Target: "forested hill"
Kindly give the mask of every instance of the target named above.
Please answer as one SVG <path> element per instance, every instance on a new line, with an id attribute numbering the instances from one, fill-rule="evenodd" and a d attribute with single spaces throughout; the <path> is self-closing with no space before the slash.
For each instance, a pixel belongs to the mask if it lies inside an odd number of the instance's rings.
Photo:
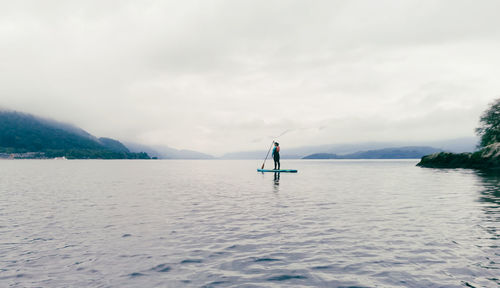
<path id="1" fill-rule="evenodd" d="M 77 127 L 67 124 L 41 118 L 28 114 L 11 111 L 0 111 L 0 153 L 7 154 L 14 154 L 20 157 L 26 157 L 22 155 L 32 155 L 28 158 L 51 158 L 64 156 L 68 158 L 79 159 L 150 159 L 146 153 L 131 153 L 123 144 L 116 140 L 108 138 L 98 138 Z M 38 152 L 33 154 L 27 152 Z"/>

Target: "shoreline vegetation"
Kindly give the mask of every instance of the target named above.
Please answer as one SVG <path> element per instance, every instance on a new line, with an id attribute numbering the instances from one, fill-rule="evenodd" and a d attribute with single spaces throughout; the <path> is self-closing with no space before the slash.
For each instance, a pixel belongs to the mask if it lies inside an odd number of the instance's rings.
<path id="1" fill-rule="evenodd" d="M 423 156 L 417 166 L 431 168 L 466 168 L 484 170 L 494 170 L 495 172 L 500 170 L 500 98 L 495 100 L 485 112 L 480 116 L 480 127 L 476 128 L 475 133 L 482 138 L 479 145 L 480 150 L 472 153 L 463 153 L 457 154 L 444 152 Z"/>
<path id="2" fill-rule="evenodd" d="M 34 152 L 26 152 L 4 153 L 0 152 L 0 159 L 57 159 L 61 160 L 72 159 L 153 159 L 146 153 L 115 152 L 111 151 L 91 150 L 80 150 L 76 149 L 74 150 L 58 150 L 54 151 Z"/>
<path id="3" fill-rule="evenodd" d="M 423 156 L 417 166 L 428 168 L 462 168 L 484 170 L 500 170 L 500 142 L 489 145 L 478 151 L 471 153 L 460 153 L 458 154 L 446 152 L 440 152 L 429 155 Z"/>

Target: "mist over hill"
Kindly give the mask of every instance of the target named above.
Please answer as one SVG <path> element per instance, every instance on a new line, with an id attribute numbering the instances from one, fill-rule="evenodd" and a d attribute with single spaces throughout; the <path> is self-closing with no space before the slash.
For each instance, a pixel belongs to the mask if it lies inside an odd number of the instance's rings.
<path id="1" fill-rule="evenodd" d="M 127 147 L 133 152 L 137 152 L 142 151 L 147 152 L 151 157 L 155 157 L 159 159 L 214 159 L 214 156 L 200 152 L 191 150 L 179 149 L 172 148 L 167 146 L 157 145 L 150 146 L 137 143 L 129 142 L 124 142 Z"/>
<path id="2" fill-rule="evenodd" d="M 82 129 L 72 125 L 38 117 L 33 115 L 14 111 L 2 110 L 0 113 L 0 153 L 7 155 L 12 155 L 19 158 L 46 158 L 63 157 L 81 159 L 150 159 L 146 153 L 132 153 L 119 141 L 109 138 L 98 138 L 94 136 Z"/>

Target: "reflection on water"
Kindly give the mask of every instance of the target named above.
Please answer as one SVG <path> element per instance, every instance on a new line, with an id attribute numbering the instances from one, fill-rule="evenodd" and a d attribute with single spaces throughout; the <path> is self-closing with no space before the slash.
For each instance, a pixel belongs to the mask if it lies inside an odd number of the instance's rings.
<path id="1" fill-rule="evenodd" d="M 273 183 L 273 190 L 275 193 L 279 192 L 280 178 L 280 172 L 274 172 Z"/>
<path id="2" fill-rule="evenodd" d="M 478 237 L 478 242 L 476 246 L 486 252 L 487 256 L 476 264 L 481 267 L 493 271 L 500 271 L 500 229 L 499 225 L 500 221 L 500 176 L 498 173 L 486 172 L 477 172 L 479 180 L 479 185 L 480 189 L 479 194 L 479 202 L 483 204 L 481 207 L 484 213 L 482 220 L 478 225 L 481 229 L 487 233 L 485 236 Z M 500 286 L 500 277 L 492 278 L 495 283 Z"/>
<path id="3" fill-rule="evenodd" d="M 492 206 L 492 208 L 498 208 L 500 205 L 500 176 L 498 173 L 488 172 L 477 172 L 478 175 L 481 181 L 481 194 L 480 201 L 485 202 L 496 204 L 496 206 Z"/>
<path id="4" fill-rule="evenodd" d="M 491 234 L 493 240 L 500 240 L 500 231 L 497 230 L 498 223 L 500 223 L 500 175 L 495 173 L 477 172 L 481 182 L 480 188 L 481 186 L 479 201 L 485 204 L 482 207 L 485 215 L 484 220 L 486 225 L 485 228 L 486 231 Z M 497 245 L 496 241 L 494 245 Z M 497 268 L 500 269 L 500 266 Z"/>
<path id="5" fill-rule="evenodd" d="M 260 164 L 253 161 L 28 161 L 0 161 L 0 287 L 468 287 L 495 287 L 499 285 L 500 258 L 499 177 L 461 169 L 439 170 L 418 168 L 415 161 L 294 161 L 291 165 L 302 173 L 256 173 L 255 168 Z"/>

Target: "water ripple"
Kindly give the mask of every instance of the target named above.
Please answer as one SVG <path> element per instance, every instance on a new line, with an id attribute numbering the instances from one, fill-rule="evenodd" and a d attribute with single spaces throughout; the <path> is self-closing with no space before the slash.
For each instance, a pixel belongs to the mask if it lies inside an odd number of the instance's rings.
<path id="1" fill-rule="evenodd" d="M 302 172 L 293 175 L 283 174 L 278 180 L 271 175 L 255 173 L 254 161 L 0 161 L 0 287 L 321 287 L 498 287 L 500 266 L 500 177 L 466 170 L 436 170 L 416 168 L 413 161 L 286 161 Z"/>

